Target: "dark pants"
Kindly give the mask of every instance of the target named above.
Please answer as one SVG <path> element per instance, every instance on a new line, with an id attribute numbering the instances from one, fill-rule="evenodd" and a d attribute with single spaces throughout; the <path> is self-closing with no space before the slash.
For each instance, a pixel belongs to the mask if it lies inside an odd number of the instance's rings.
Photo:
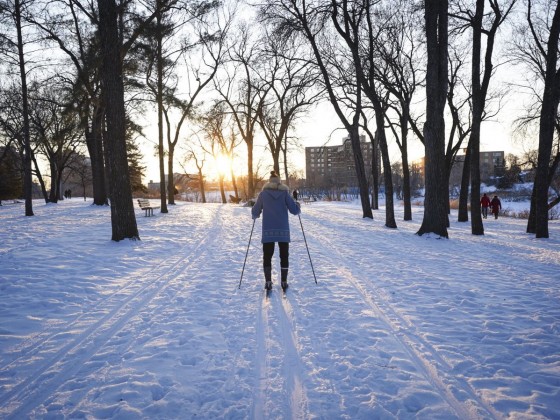
<path id="1" fill-rule="evenodd" d="M 275 245 L 273 241 L 268 243 L 263 243 L 263 267 L 272 267 L 272 257 L 274 253 Z M 280 266 L 285 269 L 289 268 L 289 242 L 278 242 L 280 253 Z"/>

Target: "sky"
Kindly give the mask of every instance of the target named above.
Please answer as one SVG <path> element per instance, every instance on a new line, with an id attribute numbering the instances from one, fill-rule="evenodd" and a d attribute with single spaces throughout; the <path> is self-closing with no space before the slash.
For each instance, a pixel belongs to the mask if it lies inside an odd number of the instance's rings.
<path id="1" fill-rule="evenodd" d="M 490 85 L 490 93 L 499 89 L 505 94 L 499 105 L 501 109 L 495 117 L 482 123 L 480 151 L 504 151 L 506 155 L 510 153 L 521 155 L 526 151 L 536 148 L 536 138 L 522 138 L 514 132 L 515 126 L 515 119 L 524 113 L 530 98 L 527 90 L 521 86 L 527 85 L 527 70 L 520 65 L 510 64 L 511 54 L 508 50 L 508 39 L 513 36 L 512 27 L 504 25 L 498 33 L 493 59 L 494 71 Z M 305 172 L 305 147 L 312 147 L 341 144 L 347 134 L 329 102 L 325 101 L 310 110 L 307 116 L 300 118 L 291 134 L 299 139 L 300 148 L 293 150 L 290 156 L 290 163 L 293 169 Z M 268 172 L 273 166 L 268 152 L 265 148 L 266 140 L 258 132 L 255 147 L 255 160 L 264 159 L 263 172 Z M 153 145 L 144 148 L 147 171 L 146 179 L 160 179 L 157 159 L 153 157 Z M 423 145 L 415 137 L 411 131 L 408 151 L 410 161 L 418 160 L 425 155 Z M 238 173 L 247 174 L 246 158 L 246 147 L 242 144 L 233 166 Z M 400 160 L 400 152 L 388 129 L 390 159 L 394 163 Z M 213 162 L 209 162 L 207 168 L 210 179 L 218 174 Z M 422 115 L 425 111 L 425 102 L 420 102 L 415 112 Z M 520 19 L 523 17 L 512 14 L 508 19 Z M 422 87 L 415 100 L 423 96 L 424 92 Z M 487 105 L 487 109 L 497 105 L 495 100 L 492 105 Z M 513 12 L 521 14 L 521 8 Z M 451 126 L 448 120 L 447 127 Z M 195 171 L 191 165 L 190 170 Z"/>
<path id="2" fill-rule="evenodd" d="M 341 144 L 347 134 L 330 104 L 326 102 L 318 105 L 299 121 L 293 134 L 299 139 L 300 147 L 292 151 L 290 158 L 293 166 L 297 170 L 302 170 L 305 177 L 305 147 L 312 147 Z M 524 96 L 511 91 L 503 104 L 502 110 L 497 117 L 482 124 L 481 141 L 481 151 L 501 151 L 521 155 L 533 143 L 529 141 L 522 143 L 513 131 L 514 119 L 523 109 Z M 145 180 L 159 180 L 159 169 L 157 159 L 153 156 L 153 145 L 143 140 L 144 163 L 147 167 Z M 261 134 L 258 138 L 255 148 L 256 159 L 262 158 L 265 162 L 265 173 L 272 169 L 269 153 L 265 148 L 265 142 Z M 423 145 L 412 134 L 409 146 L 409 159 L 413 161 L 421 158 L 425 155 Z M 246 161 L 246 148 L 243 143 L 239 148 L 238 155 L 234 162 L 234 167 L 238 173 L 246 174 L 247 170 Z M 401 159 L 395 140 L 390 139 L 390 152 L 392 163 Z M 211 178 L 217 175 L 216 169 L 210 160 L 207 167 Z M 183 169 L 176 164 L 176 172 Z M 189 169 L 194 172 L 192 165 Z"/>
<path id="3" fill-rule="evenodd" d="M 499 113 L 494 117 L 482 123 L 480 151 L 504 151 L 506 155 L 510 153 L 520 156 L 526 151 L 537 147 L 537 141 L 535 137 L 529 138 L 522 138 L 515 131 L 515 119 L 523 113 L 529 99 L 524 89 L 520 88 L 522 74 L 519 72 L 519 68 L 503 66 L 493 79 L 493 83 L 505 91 L 505 95 L 500 104 L 501 108 Z M 301 170 L 305 177 L 305 147 L 330 146 L 341 144 L 347 134 L 329 102 L 322 102 L 314 107 L 298 121 L 295 128 L 289 135 L 297 137 L 300 147 L 292 150 L 290 157 L 292 166 L 297 170 Z M 153 142 L 143 141 L 144 162 L 147 168 L 145 180 L 159 180 L 159 172 L 157 159 L 153 155 Z M 254 150 L 256 161 L 260 160 L 264 162 L 262 171 L 265 173 L 272 169 L 272 162 L 269 156 L 269 152 L 265 147 L 266 141 L 262 135 L 258 132 Z M 411 131 L 408 150 L 410 162 L 424 157 L 424 147 Z M 246 148 L 244 143 L 239 147 L 238 155 L 235 159 L 233 165 L 237 173 L 247 174 L 246 153 Z M 389 140 L 389 153 L 392 163 L 400 161 L 400 153 L 396 143 L 387 129 Z M 214 163 L 211 158 L 206 166 L 209 178 L 217 177 L 217 171 Z M 157 139 L 157 132 L 147 135 L 152 139 Z M 181 158 L 183 153 L 179 152 L 176 157 L 177 163 Z M 176 164 L 175 171 L 183 171 L 180 165 Z M 416 112 L 424 113 L 423 104 Z M 196 169 L 191 165 L 187 168 L 194 173 Z"/>
<path id="4" fill-rule="evenodd" d="M 261 219 L 256 220 L 253 231 L 249 206 L 178 202 L 167 213 L 146 217 L 135 207 L 141 241 L 111 242 L 110 208 L 76 198 L 55 204 L 34 200 L 35 217 L 24 217 L 23 203 L 0 206 L 0 417 L 4 419 L 40 418 L 167 419 L 438 419 L 560 419 L 560 221 L 550 221 L 550 239 L 537 239 L 525 233 L 526 220 L 504 217 L 484 219 L 485 236 L 472 236 L 469 223 L 458 223 L 453 211 L 448 239 L 415 235 L 423 219 L 423 207 L 413 207 L 413 221 L 403 222 L 402 206 L 396 207 L 397 229 L 384 228 L 384 208 L 374 212 L 374 220 L 363 219 L 357 202 L 318 202 L 302 205 L 301 217 L 290 216 L 291 231 L 289 285 L 286 295 L 279 289 L 279 256 L 273 256 L 273 293 L 266 297 L 262 272 Z M 504 211 L 521 211 L 528 204 L 503 202 Z"/>

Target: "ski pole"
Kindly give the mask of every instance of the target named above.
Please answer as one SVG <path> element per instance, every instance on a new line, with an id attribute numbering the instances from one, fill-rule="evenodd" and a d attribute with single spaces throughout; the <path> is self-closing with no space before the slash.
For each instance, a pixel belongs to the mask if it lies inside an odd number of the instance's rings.
<path id="1" fill-rule="evenodd" d="M 251 241 L 252 235 L 254 228 L 256 219 L 253 219 L 253 223 L 250 235 L 246 253 L 244 262 L 242 270 L 241 277 L 239 283 L 238 289 L 240 289 L 244 271 L 245 266 L 249 250 Z"/>
<path id="2" fill-rule="evenodd" d="M 300 214 L 298 212 L 298 215 L 301 227 L 304 240 L 309 258 L 313 274 L 315 282 L 317 285 L 317 281 L 313 266 L 309 250 L 306 239 Z"/>

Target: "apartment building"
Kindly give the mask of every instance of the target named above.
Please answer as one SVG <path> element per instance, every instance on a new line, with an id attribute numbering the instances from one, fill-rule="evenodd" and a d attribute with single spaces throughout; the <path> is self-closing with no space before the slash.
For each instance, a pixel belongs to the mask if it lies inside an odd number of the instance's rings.
<path id="1" fill-rule="evenodd" d="M 505 155 L 504 151 L 485 151 L 479 153 L 480 169 L 480 177 L 482 182 L 487 182 L 493 178 L 498 177 L 503 175 L 505 170 Z M 465 154 L 456 154 L 455 162 L 452 168 L 449 181 L 450 185 L 460 185 L 465 158 Z M 411 166 L 420 176 L 421 181 L 423 184 L 424 176 L 424 158 L 419 159 L 419 160 L 412 162 Z"/>
<path id="2" fill-rule="evenodd" d="M 358 185 L 356 174 L 351 142 L 349 136 L 342 140 L 342 145 L 330 146 L 306 147 L 305 151 L 306 157 L 306 181 L 308 186 L 323 187 L 354 187 Z M 365 135 L 360 135 L 360 143 L 366 171 L 366 175 L 371 179 L 372 157 L 373 150 L 371 142 L 366 141 Z"/>

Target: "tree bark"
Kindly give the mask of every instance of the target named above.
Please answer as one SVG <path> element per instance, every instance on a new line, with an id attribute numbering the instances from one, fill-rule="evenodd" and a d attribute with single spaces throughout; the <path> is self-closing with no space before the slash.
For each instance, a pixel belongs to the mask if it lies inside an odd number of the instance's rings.
<path id="1" fill-rule="evenodd" d="M 485 95 L 482 90 L 480 77 L 481 67 L 480 63 L 481 57 L 482 22 L 484 13 L 484 4 L 485 0 L 477 0 L 475 14 L 473 20 L 473 37 L 472 60 L 472 91 L 473 113 L 472 130 L 470 135 L 469 148 L 471 152 L 470 165 L 470 172 L 471 188 L 470 192 L 471 214 L 471 233 L 474 235 L 484 235 L 484 230 L 481 213 L 480 200 L 480 135 L 481 123 L 485 100 Z"/>
<path id="2" fill-rule="evenodd" d="M 460 194 L 459 199 L 458 222 L 468 222 L 468 204 L 469 194 L 471 163 L 470 165 L 471 154 L 470 149 L 471 148 L 467 147 L 463 164 L 463 168 L 462 173 Z"/>
<path id="3" fill-rule="evenodd" d="M 552 22 L 547 45 L 546 65 L 545 84 L 543 96 L 540 120 L 539 143 L 539 152 L 534 185 L 535 207 L 535 230 L 536 238 L 549 238 L 548 223 L 548 192 L 550 184 L 549 177 L 549 172 L 552 148 L 554 137 L 554 123 L 557 116 L 560 97 L 560 74 L 557 69 L 558 57 L 558 49 L 560 33 L 560 2 L 558 2 Z"/>
<path id="4" fill-rule="evenodd" d="M 111 210 L 112 240 L 119 241 L 126 238 L 139 239 L 138 231 L 132 198 L 126 148 L 126 131 L 123 78 L 121 51 L 121 44 L 118 31 L 117 20 L 117 6 L 113 0 L 98 0 L 99 16 L 99 29 L 101 37 L 102 65 L 102 91 L 106 112 L 105 156 L 109 173 L 109 187 Z"/>
<path id="5" fill-rule="evenodd" d="M 32 171 L 31 166 L 32 152 L 31 147 L 29 113 L 28 94 L 26 74 L 21 19 L 21 4 L 20 0 L 15 0 L 15 15 L 17 35 L 17 41 L 19 61 L 19 66 L 21 82 L 23 118 L 23 130 L 24 152 L 23 162 L 24 182 L 25 212 L 25 216 L 33 216 L 32 195 Z"/>
<path id="6" fill-rule="evenodd" d="M 385 222 L 385 226 L 391 228 L 397 228 L 397 226 L 394 215 L 394 195 L 393 186 L 391 165 L 386 137 L 384 127 L 384 123 L 385 117 L 382 109 L 379 103 L 373 106 L 375 107 L 375 116 L 377 128 L 376 135 L 381 151 L 381 155 L 383 163 L 383 168 L 385 192 L 386 211 L 385 214 L 386 218 Z"/>
<path id="7" fill-rule="evenodd" d="M 95 106 L 94 109 L 91 122 L 91 127 L 86 129 L 86 142 L 90 159 L 92 175 L 93 199 L 93 204 L 99 206 L 108 204 L 107 190 L 106 185 L 105 168 L 102 131 L 104 114 L 101 106 Z"/>
<path id="8" fill-rule="evenodd" d="M 448 224 L 447 205 L 445 201 L 447 195 L 445 189 L 449 187 L 445 184 L 445 129 L 444 112 L 447 90 L 448 19 L 447 15 L 448 7 L 448 0 L 425 0 L 425 14 L 428 60 L 426 82 L 426 121 L 424 127 L 425 159 L 425 193 L 423 222 L 417 234 L 433 233 L 446 238 L 448 237 L 447 228 Z"/>
<path id="9" fill-rule="evenodd" d="M 160 213 L 168 213 L 166 191 L 165 168 L 164 157 L 163 134 L 163 68 L 162 45 L 162 40 L 163 36 L 162 31 L 162 24 L 161 7 L 160 0 L 156 2 L 157 46 L 156 56 L 157 78 L 157 96 L 156 100 L 157 104 L 158 124 L 158 153 L 160 173 Z M 173 174 L 168 174 L 168 177 L 173 177 Z"/>
<path id="10" fill-rule="evenodd" d="M 403 106 L 401 122 L 401 151 L 402 159 L 403 181 L 403 195 L 404 215 L 403 217 L 404 221 L 408 221 L 412 220 L 411 190 L 410 183 L 410 172 L 408 156 L 408 129 L 409 111 L 407 106 Z"/>

